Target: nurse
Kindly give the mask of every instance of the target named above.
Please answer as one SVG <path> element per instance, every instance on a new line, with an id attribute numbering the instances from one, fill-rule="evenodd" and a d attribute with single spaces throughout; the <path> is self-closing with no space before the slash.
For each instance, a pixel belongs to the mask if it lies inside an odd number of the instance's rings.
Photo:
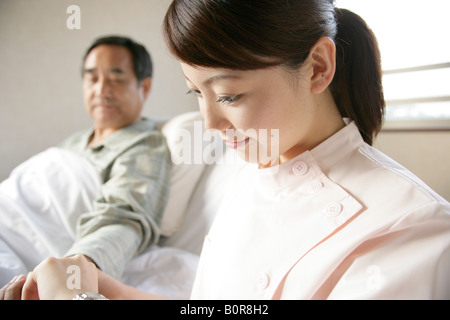
<path id="1" fill-rule="evenodd" d="M 249 163 L 234 179 L 234 187 L 228 194 L 205 241 L 192 294 L 193 299 L 450 299 L 450 205 L 410 172 L 371 146 L 382 125 L 385 104 L 382 89 L 380 59 L 377 42 L 371 30 L 359 16 L 347 10 L 335 8 L 332 0 L 247 1 L 243 0 L 175 0 L 169 8 L 163 26 L 168 48 L 180 60 L 189 90 L 197 95 L 206 128 L 220 131 L 225 142 Z M 82 290 L 99 291 L 109 298 L 153 298 L 99 273 L 98 287 L 93 279 Z M 44 271 L 60 266 L 64 261 L 52 261 L 31 275 L 28 288 L 52 286 Z M 277 129 L 276 141 L 271 141 L 271 136 L 257 133 Z M 270 151 L 275 144 L 278 152 L 251 152 L 256 149 Z M 65 289 L 60 287 L 52 291 L 63 294 Z"/>

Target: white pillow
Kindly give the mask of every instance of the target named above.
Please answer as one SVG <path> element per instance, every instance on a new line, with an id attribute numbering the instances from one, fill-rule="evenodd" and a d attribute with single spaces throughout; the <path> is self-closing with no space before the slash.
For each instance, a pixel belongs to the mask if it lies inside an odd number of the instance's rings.
<path id="1" fill-rule="evenodd" d="M 168 146 L 171 152 L 172 160 L 171 183 L 169 199 L 161 222 L 161 227 L 162 235 L 168 237 L 177 231 L 182 224 L 187 205 L 196 186 L 206 166 L 205 161 L 201 161 L 203 147 L 202 140 L 202 136 L 204 132 L 202 118 L 199 112 L 190 112 L 182 114 L 171 119 L 162 126 L 161 130 L 167 141 Z"/>

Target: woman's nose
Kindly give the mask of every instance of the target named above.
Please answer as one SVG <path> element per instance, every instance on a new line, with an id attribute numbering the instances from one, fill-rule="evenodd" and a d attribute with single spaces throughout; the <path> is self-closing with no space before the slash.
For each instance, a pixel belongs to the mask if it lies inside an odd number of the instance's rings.
<path id="1" fill-rule="evenodd" d="M 228 120 L 223 114 L 219 107 L 213 102 L 208 103 L 203 100 L 200 104 L 200 111 L 203 117 L 204 121 L 204 125 L 206 130 L 216 130 L 223 131 L 230 128 L 232 124 Z"/>

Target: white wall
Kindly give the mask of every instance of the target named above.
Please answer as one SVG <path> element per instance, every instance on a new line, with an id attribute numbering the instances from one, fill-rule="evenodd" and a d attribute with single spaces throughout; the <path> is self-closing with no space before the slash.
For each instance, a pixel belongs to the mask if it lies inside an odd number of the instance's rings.
<path id="1" fill-rule="evenodd" d="M 373 145 L 382 151 L 414 173 L 437 192 L 446 199 L 450 201 L 450 131 L 431 131 L 427 132 L 381 132 Z"/>
<path id="2" fill-rule="evenodd" d="M 36 153 L 56 144 L 73 132 L 90 126 L 91 122 L 84 109 L 81 93 L 81 59 L 86 49 L 95 38 L 108 34 L 119 34 L 129 36 L 145 45 L 152 55 L 154 66 L 154 75 L 152 91 L 144 111 L 145 116 L 170 116 L 187 111 L 198 110 L 195 97 L 186 95 L 187 88 L 178 62 L 171 57 L 166 48 L 162 38 L 161 23 L 170 0 L 0 0 L 0 181 L 4 179 L 15 166 Z M 81 10 L 81 29 L 68 30 L 66 20 L 72 15 L 66 13 L 68 5 L 77 4 Z"/>

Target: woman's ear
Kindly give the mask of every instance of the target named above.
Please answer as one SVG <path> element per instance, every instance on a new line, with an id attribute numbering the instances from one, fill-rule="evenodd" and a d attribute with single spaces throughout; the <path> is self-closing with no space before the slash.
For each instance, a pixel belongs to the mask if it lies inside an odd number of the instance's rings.
<path id="1" fill-rule="evenodd" d="M 313 47 L 310 52 L 310 62 L 312 67 L 311 86 L 311 92 L 316 94 L 320 94 L 329 86 L 333 79 L 335 73 L 336 67 L 336 61 L 335 57 L 336 51 L 335 43 L 330 38 L 326 37 L 321 37 L 316 43 Z"/>

